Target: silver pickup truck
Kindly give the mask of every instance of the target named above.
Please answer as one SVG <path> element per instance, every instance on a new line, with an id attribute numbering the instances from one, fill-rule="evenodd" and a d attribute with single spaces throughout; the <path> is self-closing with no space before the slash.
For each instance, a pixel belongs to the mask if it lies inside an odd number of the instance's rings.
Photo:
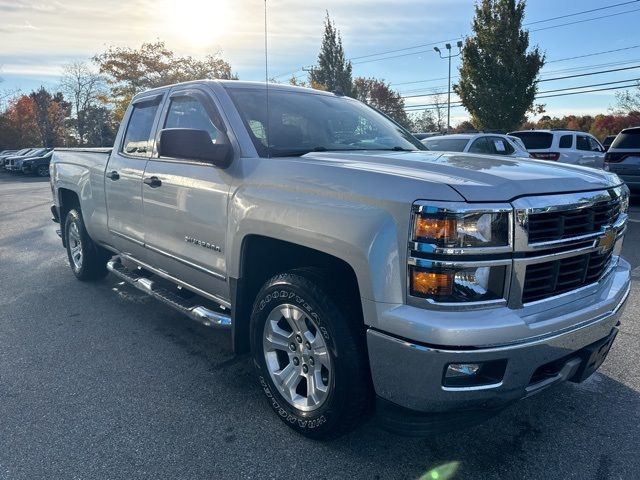
<path id="1" fill-rule="evenodd" d="M 615 174 L 551 162 L 425 151 L 421 143 L 384 115 L 351 98 L 303 88 L 236 81 L 201 81 L 165 87 L 137 95 L 129 106 L 112 150 L 56 149 L 51 166 L 52 208 L 73 273 L 81 280 L 99 279 L 109 272 L 205 325 L 231 330 L 234 352 L 252 354 L 259 386 L 275 413 L 290 427 L 312 438 L 331 438 L 351 430 L 375 412 L 381 424 L 390 430 L 418 435 L 480 422 L 512 402 L 566 380 L 581 382 L 601 365 L 614 339 L 630 286 L 629 264 L 619 256 L 626 227 L 629 192 Z"/>

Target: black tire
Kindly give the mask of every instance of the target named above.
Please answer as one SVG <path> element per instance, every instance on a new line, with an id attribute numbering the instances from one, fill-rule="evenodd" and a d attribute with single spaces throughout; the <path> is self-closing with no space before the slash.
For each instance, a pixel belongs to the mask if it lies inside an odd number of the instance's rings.
<path id="1" fill-rule="evenodd" d="M 373 394 L 362 327 L 348 317 L 348 309 L 339 306 L 319 286 L 320 282 L 302 271 L 293 271 L 277 275 L 269 280 L 258 293 L 252 310 L 250 331 L 252 354 L 260 386 L 273 410 L 291 428 L 309 438 L 318 439 L 336 438 L 354 429 L 365 420 L 372 410 Z M 332 366 L 328 388 L 323 401 L 313 411 L 304 411 L 291 404 L 274 383 L 267 363 L 263 340 L 265 336 L 265 325 L 270 314 L 278 307 L 285 304 L 292 305 L 300 309 L 318 327 L 316 334 L 320 333 L 329 355 Z"/>
<path id="2" fill-rule="evenodd" d="M 95 244 L 89 236 L 85 228 L 81 212 L 73 208 L 66 214 L 64 227 L 65 241 L 69 263 L 72 271 L 77 278 L 82 281 L 89 281 L 98 279 L 104 277 L 108 272 L 106 268 L 106 263 L 110 256 L 106 250 Z M 81 261 L 74 260 L 73 256 L 78 250 L 81 254 Z M 80 241 L 76 242 L 75 237 L 76 231 Z"/>
<path id="3" fill-rule="evenodd" d="M 41 164 L 43 165 L 38 165 L 35 172 L 37 176 L 42 177 L 48 177 L 49 175 L 49 166 L 45 164 Z"/>

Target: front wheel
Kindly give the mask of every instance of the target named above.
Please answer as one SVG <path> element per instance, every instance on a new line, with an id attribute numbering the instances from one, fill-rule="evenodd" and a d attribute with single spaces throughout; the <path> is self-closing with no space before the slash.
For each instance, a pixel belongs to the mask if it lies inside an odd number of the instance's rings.
<path id="1" fill-rule="evenodd" d="M 95 244 L 89 236 L 84 225 L 83 219 L 80 210 L 72 209 L 67 213 L 64 227 L 65 241 L 69 262 L 74 275 L 79 279 L 83 281 L 93 280 L 104 277 L 108 272 L 106 268 L 106 263 L 109 256 L 108 252 L 101 247 Z"/>
<path id="2" fill-rule="evenodd" d="M 36 170 L 36 174 L 40 177 L 48 177 L 49 175 L 49 165 L 43 164 L 38 166 Z"/>
<path id="3" fill-rule="evenodd" d="M 315 282 L 296 271 L 275 276 L 264 285 L 256 298 L 251 318 L 252 354 L 260 385 L 273 410 L 290 427 L 308 437 L 318 439 L 334 438 L 350 431 L 362 422 L 370 411 L 372 399 L 370 380 L 362 334 L 345 310 L 337 305 Z"/>

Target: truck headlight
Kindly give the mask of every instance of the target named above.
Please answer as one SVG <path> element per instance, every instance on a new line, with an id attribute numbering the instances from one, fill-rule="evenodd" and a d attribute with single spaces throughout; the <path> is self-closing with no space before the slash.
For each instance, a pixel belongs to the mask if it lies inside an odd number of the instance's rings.
<path id="1" fill-rule="evenodd" d="M 419 205 L 414 207 L 413 230 L 412 236 L 414 241 L 433 245 L 438 247 L 447 248 L 509 247 L 511 243 L 511 206 L 502 206 L 485 210 L 481 208 L 466 206 L 457 208 L 456 204 L 449 206 L 437 206 Z"/>
<path id="2" fill-rule="evenodd" d="M 630 194 L 630 188 L 625 184 L 619 188 L 620 200 L 620 207 L 621 205 L 620 213 L 627 213 L 629 208 Z"/>
<path id="3" fill-rule="evenodd" d="M 513 246 L 513 208 L 511 204 L 475 204 L 454 202 L 418 201 L 413 205 L 409 246 L 408 277 L 409 281 L 408 290 L 410 296 L 424 299 L 433 304 L 504 302 L 511 269 Z"/>
<path id="4" fill-rule="evenodd" d="M 463 267 L 458 268 L 436 267 L 429 268 L 417 266 L 410 266 L 410 291 L 412 296 L 430 299 L 439 303 L 476 302 L 480 302 L 503 299 L 507 267 L 502 264 L 497 266 Z"/>

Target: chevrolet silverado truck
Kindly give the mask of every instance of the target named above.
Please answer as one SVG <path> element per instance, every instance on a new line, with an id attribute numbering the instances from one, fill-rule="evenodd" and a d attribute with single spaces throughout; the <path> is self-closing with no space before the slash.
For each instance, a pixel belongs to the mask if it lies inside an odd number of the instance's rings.
<path id="1" fill-rule="evenodd" d="M 51 167 L 52 209 L 74 275 L 85 282 L 111 274 L 205 325 L 230 330 L 234 353 L 252 355 L 258 387 L 275 413 L 290 427 L 311 438 L 330 438 L 346 433 L 374 414 L 386 429 L 418 435 L 469 425 L 490 417 L 511 403 L 564 381 L 582 382 L 600 366 L 614 341 L 630 285 L 630 265 L 620 256 L 627 220 L 629 191 L 614 173 L 544 161 L 428 151 L 418 140 L 383 114 L 353 99 L 336 94 L 297 87 L 235 81 L 200 81 L 164 87 L 136 95 L 126 113 L 112 149 L 55 149 Z"/>

